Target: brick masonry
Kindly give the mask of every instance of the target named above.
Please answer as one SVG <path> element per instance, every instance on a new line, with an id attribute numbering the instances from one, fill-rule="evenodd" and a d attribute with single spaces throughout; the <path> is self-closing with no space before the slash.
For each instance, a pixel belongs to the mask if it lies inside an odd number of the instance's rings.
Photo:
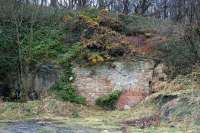
<path id="1" fill-rule="evenodd" d="M 149 87 L 149 83 L 152 79 L 153 69 L 154 63 L 151 61 L 128 61 L 125 60 L 121 61 L 116 61 L 97 65 L 88 67 L 81 67 L 77 65 L 74 69 L 74 72 L 76 76 L 76 80 L 75 80 L 74 84 L 76 87 L 79 94 L 85 97 L 86 97 L 87 103 L 91 105 L 94 105 L 96 99 L 100 96 L 105 95 L 110 93 L 114 90 L 123 90 L 121 91 L 130 90 L 134 90 L 140 88 L 143 92 L 148 93 L 149 93 L 150 89 Z"/>

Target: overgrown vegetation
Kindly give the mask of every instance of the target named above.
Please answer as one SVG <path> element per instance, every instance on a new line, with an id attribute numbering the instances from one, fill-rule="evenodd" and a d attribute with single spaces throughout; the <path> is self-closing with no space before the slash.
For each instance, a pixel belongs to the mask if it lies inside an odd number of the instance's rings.
<path id="1" fill-rule="evenodd" d="M 122 33 L 127 34 L 125 35 L 132 36 L 130 35 L 134 36 L 144 34 L 147 32 L 151 32 L 154 31 L 156 26 L 160 25 L 161 22 L 162 24 L 162 22 L 156 19 L 145 17 L 144 17 L 137 15 L 133 14 L 126 16 L 128 15 L 125 15 L 121 14 L 120 16 L 119 14 L 119 19 L 123 24 L 123 28 Z"/>
<path id="2" fill-rule="evenodd" d="M 81 12 L 77 13 L 77 15 L 70 15 L 70 14 L 65 16 L 65 22 L 67 29 L 67 36 L 65 41 L 68 43 L 72 43 L 77 41 L 81 41 L 82 45 L 83 45 L 84 49 L 81 56 L 83 58 L 80 60 L 84 60 L 87 62 L 85 63 L 94 64 L 92 65 L 99 63 L 110 60 L 111 59 L 117 57 L 123 56 L 131 51 L 129 41 L 123 32 L 125 28 L 124 26 L 125 24 L 120 20 L 116 14 L 111 13 L 106 10 L 98 10 L 92 9 L 90 10 L 85 10 Z M 91 11 L 95 11 L 95 14 L 91 15 Z"/>
<path id="3" fill-rule="evenodd" d="M 191 73 L 196 63 L 197 63 L 200 61 L 199 57 L 199 53 L 200 41 L 199 36 L 197 32 L 194 27 L 190 27 L 186 28 L 182 36 L 178 36 L 181 38 L 173 38 L 175 37 L 170 38 L 167 42 L 160 46 L 156 48 L 161 51 L 161 55 L 159 56 L 163 57 L 162 61 L 169 67 L 168 74 L 169 74 L 171 78 L 175 78 L 178 75 L 185 75 Z"/>
<path id="4" fill-rule="evenodd" d="M 112 58 L 123 56 L 133 52 L 133 55 L 137 54 L 136 43 L 137 40 L 129 40 L 126 36 L 134 37 L 141 39 L 145 39 L 145 33 L 154 34 L 151 36 L 156 36 L 156 33 L 161 29 L 156 29 L 157 25 L 162 25 L 163 23 L 159 20 L 143 17 L 136 15 L 128 15 L 128 16 L 121 14 L 117 15 L 106 10 L 88 9 L 77 12 L 62 12 L 49 9 L 49 10 L 41 8 L 31 8 L 31 10 L 37 10 L 41 12 L 41 14 L 32 14 L 29 12 L 28 16 L 24 16 L 23 20 L 19 27 L 20 31 L 20 47 L 15 43 L 16 33 L 11 33 L 17 29 L 13 23 L 8 23 L 5 21 L 1 21 L 1 34 L 2 34 L 1 38 L 2 45 L 1 50 L 3 55 L 1 56 L 2 60 L 1 65 L 1 76 L 8 75 L 12 72 L 15 76 L 19 75 L 19 65 L 18 50 L 21 51 L 22 60 L 21 66 L 30 65 L 33 70 L 38 64 L 47 63 L 60 64 L 64 69 L 64 71 L 60 83 L 57 83 L 56 90 L 61 90 L 57 93 L 63 99 L 71 101 L 81 101 L 84 99 L 77 97 L 79 100 L 76 99 L 75 89 L 71 84 L 70 78 L 74 77 L 72 71 L 72 60 L 79 57 L 79 63 L 88 63 L 92 65 L 106 61 L 112 60 Z M 194 49 L 199 49 L 199 40 L 197 36 L 199 32 L 198 27 L 192 27 L 190 36 L 186 35 L 179 39 L 172 39 L 166 43 L 154 48 L 160 50 L 162 55 L 154 58 L 162 57 L 161 61 L 169 65 L 169 75 L 175 77 L 179 74 L 187 74 L 191 72 L 193 65 L 198 59 L 199 51 L 194 51 Z M 12 28 L 8 31 L 7 25 Z M 28 9 L 23 9 L 22 12 L 23 13 Z M 140 47 L 146 47 L 149 45 L 142 46 L 142 43 Z M 59 16 L 55 14 L 59 12 Z M 50 24 L 46 22 L 50 20 Z"/>
<path id="5" fill-rule="evenodd" d="M 197 0 L 188 0 L 184 3 L 180 0 L 160 0 L 152 4 L 150 0 L 139 0 L 140 2 L 128 0 L 114 1 L 108 5 L 109 1 L 101 0 L 97 1 L 87 0 L 77 0 L 74 4 L 71 0 L 64 2 L 54 3 L 58 0 L 51 0 L 49 6 L 47 3 L 43 5 L 37 0 L 0 0 L 0 85 L 2 84 L 2 96 L 7 97 L 12 89 L 13 96 L 20 90 L 20 95 L 25 103 L 11 102 L 0 102 L 0 119 L 16 119 L 50 115 L 69 116 L 78 121 L 83 118 L 82 122 L 91 124 L 95 127 L 103 124 L 102 129 L 105 129 L 105 125 L 111 124 L 121 128 L 120 122 L 127 121 L 136 127 L 128 127 L 131 132 L 141 132 L 137 127 L 146 128 L 142 131 L 153 132 L 163 132 L 163 129 L 167 129 L 171 132 L 199 132 L 200 121 L 199 120 L 200 101 L 199 97 L 200 77 L 200 35 L 199 8 L 200 2 Z M 144 101 L 128 111 L 117 111 L 117 103 L 122 91 L 114 91 L 110 94 L 99 97 L 96 101 L 96 105 L 102 108 L 97 108 L 79 105 L 81 104 L 86 105 L 86 98 L 78 95 L 76 88 L 73 83 L 76 78 L 73 70 L 74 64 L 81 68 L 87 66 L 87 70 L 93 65 L 101 65 L 101 63 L 107 62 L 108 68 L 117 71 L 121 68 L 120 64 L 112 62 L 120 58 L 128 60 L 147 60 L 151 62 L 153 60 L 155 64 L 154 68 L 159 68 L 151 75 L 156 76 L 160 79 L 154 81 L 159 84 L 153 84 L 154 77 L 150 79 L 140 76 L 135 80 L 148 80 L 152 93 L 148 95 Z M 23 76 L 31 74 L 35 72 L 39 66 L 45 64 L 59 66 L 62 70 L 58 80 L 48 93 L 50 96 L 33 101 L 28 101 L 28 90 L 33 88 L 25 88 Z M 90 79 L 99 72 L 91 70 L 88 74 Z M 123 125 L 123 130 L 129 132 L 127 125 Z M 13 89 L 8 88 L 5 84 L 12 84 Z M 153 124 L 155 115 L 159 123 Z M 159 73 L 163 74 L 166 72 L 168 76 L 164 76 L 159 77 Z M 147 16 L 152 13 L 155 13 L 155 17 Z M 166 71 L 162 70 L 162 66 L 166 65 Z M 136 14 L 130 12 L 131 6 Z M 105 83 L 110 85 L 110 79 Z M 178 21 L 176 24 L 170 19 Z M 186 130 L 189 128 L 193 129 L 190 131 Z M 152 91 L 154 86 L 156 91 Z M 167 17 L 169 20 L 163 20 Z M 157 127 L 149 127 L 153 125 Z M 3 92 L 7 89 L 6 93 Z"/>
<path id="6" fill-rule="evenodd" d="M 76 43 L 68 47 L 68 48 L 67 52 L 63 55 L 62 56 L 62 60 L 61 58 L 60 63 L 63 67 L 63 72 L 61 76 L 60 81 L 52 88 L 55 93 L 57 96 L 57 97 L 62 99 L 63 100 L 77 103 L 81 104 L 85 104 L 85 98 L 81 96 L 78 96 L 75 88 L 72 84 L 73 81 L 75 77 L 72 71 L 72 64 L 71 64 L 73 59 L 78 56 L 82 47 L 80 43 Z"/>
<path id="7" fill-rule="evenodd" d="M 9 14 L 6 9 L 2 9 L 8 16 L 0 16 L 3 17 L 0 22 L 0 34 L 3 34 L 0 37 L 0 43 L 1 59 L 0 68 L 2 68 L 0 73 L 2 78 L 5 83 L 10 83 L 9 80 L 17 81 L 18 85 L 17 88 L 21 89 L 21 94 L 27 97 L 27 93 L 29 88 L 24 88 L 23 83 L 21 79 L 22 75 L 27 74 L 26 68 L 29 68 L 29 71 L 36 71 L 39 64 L 47 64 L 49 63 L 57 65 L 61 65 L 63 68 L 63 74 L 59 82 L 55 87 L 57 91 L 53 91 L 63 100 L 79 103 L 84 103 L 84 98 L 77 95 L 75 89 L 72 85 L 72 80 L 69 78 L 73 77 L 72 68 L 72 62 L 75 57 L 79 54 L 81 47 L 80 43 L 75 43 L 79 41 L 79 40 L 69 45 L 66 44 L 65 39 L 65 34 L 68 32 L 65 27 L 63 18 L 64 14 L 63 12 L 59 10 L 41 8 L 36 6 L 28 7 L 24 5 L 20 5 L 17 9 L 12 9 L 19 11 L 13 14 Z M 73 15 L 70 11 L 66 13 Z M 12 20 L 12 17 L 19 17 Z M 14 8 L 11 3 L 10 8 Z M 18 36 L 18 40 L 16 40 Z"/>
<path id="8" fill-rule="evenodd" d="M 5 76 L 6 78 L 8 73 L 10 74 L 18 70 L 17 69 L 17 68 L 13 66 L 17 66 L 17 58 L 15 57 L 17 54 L 17 46 L 15 44 L 15 38 L 14 29 L 14 25 L 11 25 L 3 24 L 1 20 L 0 23 L 0 80 L 5 80 Z"/>
<path id="9" fill-rule="evenodd" d="M 99 97 L 96 101 L 96 105 L 97 105 L 107 110 L 113 110 L 117 108 L 117 103 L 119 98 L 121 94 L 121 91 L 113 91 L 111 94 Z"/>

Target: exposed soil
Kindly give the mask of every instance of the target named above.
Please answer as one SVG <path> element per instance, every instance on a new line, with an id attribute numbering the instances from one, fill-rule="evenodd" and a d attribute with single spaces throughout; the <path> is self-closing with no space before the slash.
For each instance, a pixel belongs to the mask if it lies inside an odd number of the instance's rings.
<path id="1" fill-rule="evenodd" d="M 139 119 L 131 120 L 123 122 L 125 124 L 129 126 L 134 126 L 142 128 L 146 128 L 152 126 L 159 126 L 160 124 L 160 119 L 159 115 L 154 115 L 156 116 L 152 116 Z"/>

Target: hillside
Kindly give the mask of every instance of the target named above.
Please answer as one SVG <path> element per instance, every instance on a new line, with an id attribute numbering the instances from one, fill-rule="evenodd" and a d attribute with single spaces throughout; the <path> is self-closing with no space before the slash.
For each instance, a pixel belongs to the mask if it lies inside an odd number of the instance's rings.
<path id="1" fill-rule="evenodd" d="M 19 45 L 15 45 L 15 23 L 8 21 L 10 18 L 1 19 L 0 34 L 0 53 L 1 57 L 0 70 L 0 95 L 3 99 L 0 103 L 0 132 L 12 133 L 12 126 L 22 127 L 19 131 L 23 132 L 24 125 L 31 125 L 27 122 L 33 122 L 37 128 L 33 128 L 33 132 L 47 132 L 59 128 L 61 132 L 65 132 L 65 128 L 69 128 L 77 132 L 118 133 L 157 132 L 198 133 L 200 129 L 200 121 L 199 116 L 200 104 L 200 65 L 199 59 L 200 55 L 199 36 L 200 27 L 197 25 L 191 27 L 175 23 L 169 20 L 162 20 L 151 17 L 145 17 L 134 14 L 127 15 L 123 14 L 116 14 L 105 9 L 101 10 L 97 9 L 87 9 L 78 11 L 60 11 L 56 17 L 49 10 L 49 14 L 40 14 L 37 19 L 30 18 L 31 14 L 24 16 L 24 21 L 21 22 L 20 29 Z M 49 123 L 57 126 L 55 129 L 51 129 Z M 44 123 L 45 127 L 40 125 L 40 121 Z M 16 94 L 20 88 L 19 96 Z M 2 85 L 8 85 L 7 88 Z M 19 123 L 23 121 L 26 123 Z"/>

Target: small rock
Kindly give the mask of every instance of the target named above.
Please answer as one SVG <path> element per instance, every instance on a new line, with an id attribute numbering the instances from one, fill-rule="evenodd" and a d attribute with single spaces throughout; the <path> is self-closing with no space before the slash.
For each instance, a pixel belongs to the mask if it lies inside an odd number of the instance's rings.
<path id="1" fill-rule="evenodd" d="M 150 33 L 145 33 L 145 37 L 148 38 L 152 37 L 152 34 Z"/>
<path id="2" fill-rule="evenodd" d="M 110 133 L 108 130 L 104 130 L 100 133 Z"/>
<path id="3" fill-rule="evenodd" d="M 71 76 L 69 79 L 69 81 L 72 81 L 74 78 Z"/>
<path id="4" fill-rule="evenodd" d="M 175 125 L 170 125 L 171 128 L 175 128 Z"/>
<path id="5" fill-rule="evenodd" d="M 128 110 L 132 108 L 128 105 L 125 105 L 124 108 L 124 110 Z"/>

